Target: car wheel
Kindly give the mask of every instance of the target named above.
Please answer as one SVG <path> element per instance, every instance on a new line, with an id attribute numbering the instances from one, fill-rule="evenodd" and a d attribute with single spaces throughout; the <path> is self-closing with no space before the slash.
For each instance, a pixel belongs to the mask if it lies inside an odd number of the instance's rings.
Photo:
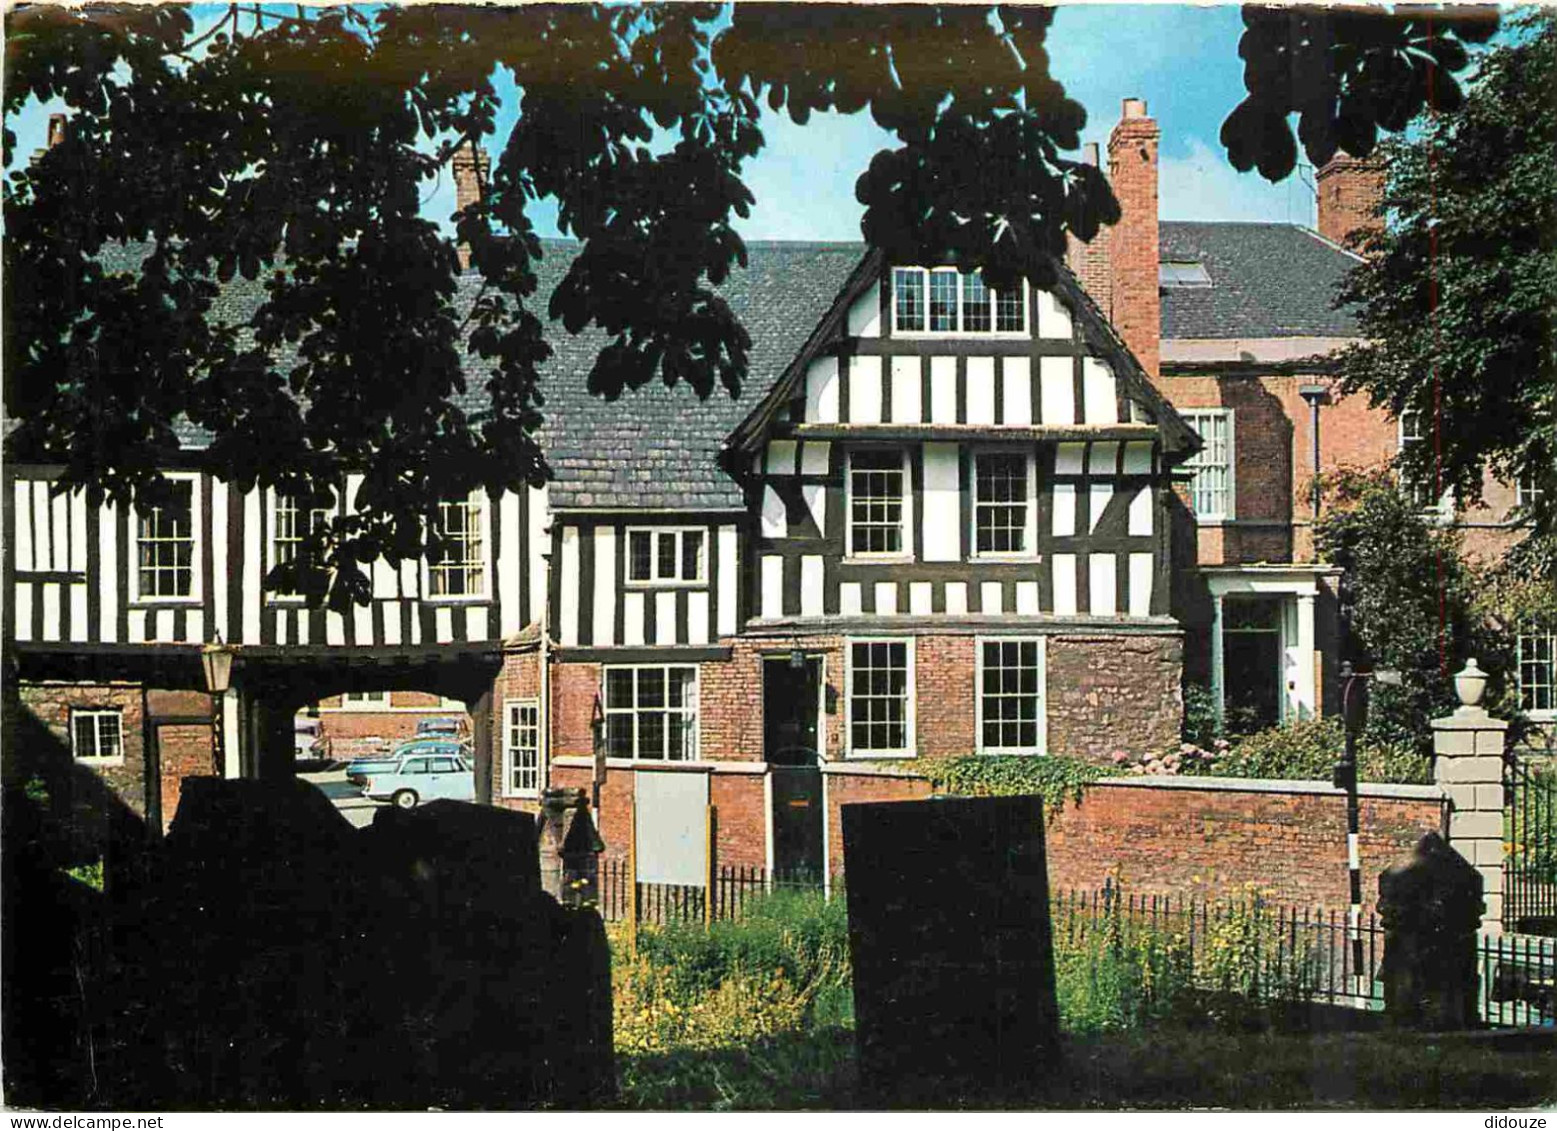
<path id="1" fill-rule="evenodd" d="M 413 790 L 399 790 L 393 794 L 391 801 L 397 808 L 410 810 L 418 804 L 418 795 Z"/>

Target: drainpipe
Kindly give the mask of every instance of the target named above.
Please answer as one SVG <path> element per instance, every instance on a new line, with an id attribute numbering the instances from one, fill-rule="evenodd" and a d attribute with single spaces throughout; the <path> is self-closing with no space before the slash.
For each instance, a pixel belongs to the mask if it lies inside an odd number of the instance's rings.
<path id="1" fill-rule="evenodd" d="M 1319 481 L 1320 467 L 1320 405 L 1328 403 L 1329 393 L 1328 385 L 1308 384 L 1300 388 L 1299 393 L 1309 404 L 1311 411 L 1312 459 L 1313 480 L 1311 498 L 1311 517 L 1317 522 L 1321 507 L 1321 486 Z"/>
<path id="2" fill-rule="evenodd" d="M 538 653 L 539 723 L 539 755 L 543 772 L 541 783 L 542 791 L 550 787 L 551 749 L 550 714 L 550 625 L 551 595 L 550 572 L 551 553 L 549 549 L 541 554 L 541 566 L 543 574 L 542 599 Z"/>

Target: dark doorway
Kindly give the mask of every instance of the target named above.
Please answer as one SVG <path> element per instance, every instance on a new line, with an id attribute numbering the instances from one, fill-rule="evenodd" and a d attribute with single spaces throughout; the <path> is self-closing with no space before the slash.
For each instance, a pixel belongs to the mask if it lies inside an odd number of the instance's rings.
<path id="1" fill-rule="evenodd" d="M 823 799 L 819 762 L 822 666 L 820 658 L 797 655 L 772 658 L 764 662 L 764 755 L 770 765 L 774 871 L 782 876 L 820 878 L 823 866 Z"/>
<path id="2" fill-rule="evenodd" d="M 1245 734 L 1273 726 L 1279 723 L 1282 667 L 1280 622 L 1282 602 L 1274 596 L 1225 600 L 1223 629 L 1224 713 L 1228 730 L 1233 733 Z"/>

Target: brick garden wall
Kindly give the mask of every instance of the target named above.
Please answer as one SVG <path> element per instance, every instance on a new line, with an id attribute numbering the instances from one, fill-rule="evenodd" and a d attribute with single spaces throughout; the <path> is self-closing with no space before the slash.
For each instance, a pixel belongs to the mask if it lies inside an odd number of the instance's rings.
<path id="1" fill-rule="evenodd" d="M 1344 794 L 1322 783 L 1179 779 L 1110 779 L 1090 786 L 1079 805 L 1068 804 L 1045 829 L 1050 888 L 1093 890 L 1109 879 L 1138 894 L 1222 896 L 1245 896 L 1252 886 L 1274 902 L 1342 910 L 1349 901 Z M 1360 850 L 1366 903 L 1371 908 L 1377 894 L 1377 874 L 1405 855 L 1426 831 L 1446 831 L 1447 802 L 1434 786 L 1364 785 L 1361 806 Z M 839 773 L 828 775 L 829 863 L 835 875 L 844 869 L 840 806 L 848 803 L 920 799 L 930 795 L 928 783 L 905 773 L 893 776 Z"/>

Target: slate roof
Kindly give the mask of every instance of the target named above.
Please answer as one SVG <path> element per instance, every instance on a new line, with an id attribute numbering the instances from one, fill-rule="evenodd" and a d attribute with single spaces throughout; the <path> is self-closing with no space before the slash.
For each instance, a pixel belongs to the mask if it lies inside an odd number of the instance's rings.
<path id="1" fill-rule="evenodd" d="M 591 395 L 586 386 L 588 371 L 606 338 L 597 331 L 570 336 L 560 329 L 549 339 L 556 353 L 543 371 L 545 396 L 543 439 L 556 478 L 550 495 L 553 507 L 744 508 L 742 493 L 718 463 L 722 443 L 773 385 L 830 307 L 866 248 L 856 243 L 750 242 L 747 269 L 735 271 L 720 291 L 751 336 L 748 373 L 736 400 L 719 387 L 704 401 L 684 385 L 669 389 L 656 380 L 611 402 Z M 567 267 L 564 242 L 545 243 L 547 255 L 541 273 L 542 293 L 548 293 Z"/>
<path id="2" fill-rule="evenodd" d="M 1160 224 L 1160 260 L 1204 263 L 1212 281 L 1209 288 L 1163 288 L 1161 307 L 1162 339 L 1200 339 L 1302 337 L 1352 337 L 1359 333 L 1353 312 L 1332 307 L 1344 275 L 1360 260 L 1301 226 L 1278 223 L 1201 222 L 1165 221 Z"/>
<path id="3" fill-rule="evenodd" d="M 775 382 L 829 308 L 866 249 L 859 243 L 771 242 L 748 242 L 748 268 L 735 270 L 720 291 L 751 336 L 748 371 L 737 400 L 720 386 L 704 401 L 684 384 L 672 389 L 655 380 L 612 401 L 590 394 L 586 381 L 595 357 L 608 338 L 594 326 L 575 337 L 553 322 L 548 339 L 555 353 L 540 371 L 546 421 L 539 434 L 555 475 L 550 498 L 554 507 L 629 507 L 641 509 L 745 509 L 741 490 L 718 463 L 722 443 Z M 537 265 L 539 309 L 563 277 L 577 244 L 563 240 L 542 240 L 543 260 Z M 238 277 L 225 288 L 215 307 L 218 318 L 245 322 L 263 298 L 262 283 Z M 146 253 L 143 245 L 104 248 L 105 267 L 119 271 L 135 271 Z M 190 448 L 206 447 L 212 436 L 185 420 L 177 425 L 181 443 Z M 479 290 L 480 277 L 468 273 L 459 280 L 456 304 L 466 309 Z M 480 388 L 486 363 L 467 357 L 471 385 Z M 477 390 L 461 397 L 465 409 L 480 409 L 485 397 Z M 277 366 L 284 371 L 293 361 L 284 349 Z"/>
<path id="4" fill-rule="evenodd" d="M 592 328 L 575 337 L 553 322 L 549 339 L 555 353 L 541 371 L 545 423 L 539 434 L 554 473 L 552 506 L 653 509 L 743 509 L 742 492 L 718 462 L 722 446 L 794 360 L 865 254 L 863 243 L 749 242 L 749 266 L 735 270 L 721 291 L 752 337 L 748 373 L 738 399 L 719 388 L 703 401 L 685 384 L 670 390 L 656 380 L 611 402 L 588 393 L 586 378 L 606 335 Z M 1166 289 L 1161 297 L 1163 338 L 1237 338 L 1356 335 L 1355 318 L 1331 307 L 1331 297 L 1356 258 L 1301 227 L 1283 224 L 1188 222 L 1161 223 L 1161 259 L 1203 262 L 1213 282 L 1209 288 Z M 239 278 L 227 286 L 217 305 L 219 316 L 245 322 L 263 297 L 262 284 Z M 562 240 L 544 240 L 537 298 L 547 299 L 564 274 L 576 244 Z M 109 270 L 136 271 L 145 246 L 106 247 L 102 255 Z M 194 449 L 209 444 L 211 436 L 185 421 L 178 426 L 181 442 Z M 479 290 L 479 278 L 469 273 L 459 280 L 457 304 L 465 307 Z M 482 393 L 466 394 L 465 408 L 481 408 Z M 472 360 L 471 385 L 481 385 L 480 365 Z M 277 363 L 284 370 L 291 361 L 283 354 Z"/>

